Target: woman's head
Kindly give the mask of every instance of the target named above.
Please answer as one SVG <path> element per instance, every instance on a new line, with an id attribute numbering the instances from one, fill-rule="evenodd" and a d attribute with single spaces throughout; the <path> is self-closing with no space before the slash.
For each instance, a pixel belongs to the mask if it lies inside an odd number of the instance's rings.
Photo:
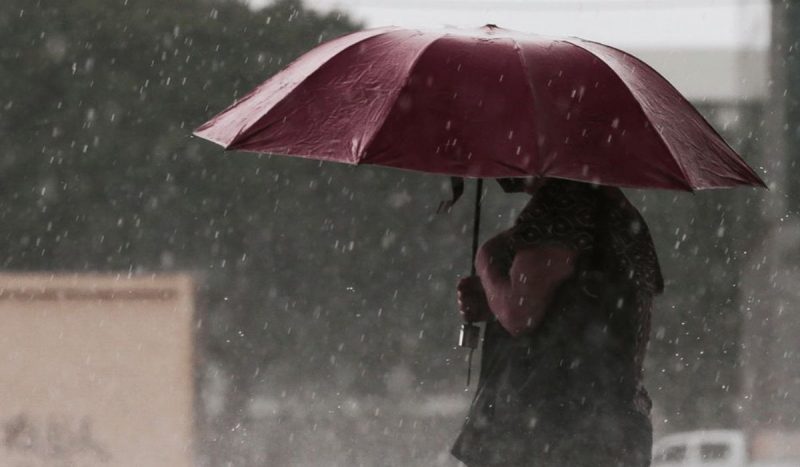
<path id="1" fill-rule="evenodd" d="M 594 186 L 596 185 L 583 182 L 572 181 L 561 179 L 550 178 L 535 176 L 528 177 L 508 178 L 499 178 L 497 181 L 506 193 L 525 193 L 533 195 L 544 185 L 557 185 L 561 186 L 579 184 L 577 185 Z"/>
<path id="2" fill-rule="evenodd" d="M 531 190 L 541 184 L 545 179 L 541 177 L 535 177 L 506 178 L 501 178 L 497 179 L 498 183 L 506 193 L 518 193 L 523 192 L 530 193 Z"/>

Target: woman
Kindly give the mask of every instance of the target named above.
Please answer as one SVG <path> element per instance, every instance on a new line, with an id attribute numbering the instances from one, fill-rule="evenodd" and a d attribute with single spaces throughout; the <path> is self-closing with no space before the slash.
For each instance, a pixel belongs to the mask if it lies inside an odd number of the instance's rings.
<path id="1" fill-rule="evenodd" d="M 654 247 L 644 220 L 619 189 L 557 179 L 535 179 L 526 183 L 524 190 L 533 196 L 512 228 L 485 242 L 477 253 L 476 268 L 479 276 L 462 279 L 458 285 L 459 309 L 466 321 L 486 321 L 481 371 L 477 392 L 461 434 L 452 450 L 454 455 L 469 466 L 489 466 L 640 467 L 649 465 L 652 440 L 649 398 L 642 385 L 642 363 L 649 336 L 651 299 L 662 291 L 663 283 Z"/>

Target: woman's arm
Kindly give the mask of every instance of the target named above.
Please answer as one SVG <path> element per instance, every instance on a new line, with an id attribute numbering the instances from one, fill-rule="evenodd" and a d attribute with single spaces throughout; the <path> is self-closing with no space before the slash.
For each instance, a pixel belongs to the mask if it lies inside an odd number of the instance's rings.
<path id="1" fill-rule="evenodd" d="M 489 307 L 500 323 L 511 335 L 517 336 L 533 329 L 540 323 L 549 305 L 558 286 L 574 272 L 577 254 L 574 250 L 558 245 L 545 245 L 519 248 L 510 260 L 507 239 L 502 234 L 483 245 L 477 255 L 476 268 L 485 292 Z"/>

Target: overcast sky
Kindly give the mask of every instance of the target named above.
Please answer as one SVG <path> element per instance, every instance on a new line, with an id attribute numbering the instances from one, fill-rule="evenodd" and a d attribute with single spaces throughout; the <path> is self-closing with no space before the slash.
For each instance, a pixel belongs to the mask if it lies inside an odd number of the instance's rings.
<path id="1" fill-rule="evenodd" d="M 424 0 L 304 0 L 308 6 L 325 11 L 337 8 L 364 22 L 370 27 L 389 25 L 424 28 L 450 26 L 472 27 L 492 23 L 511 29 L 549 35 L 567 35 L 587 38 L 623 47 L 642 48 L 766 48 L 769 41 L 770 10 L 768 0 Z M 269 0 L 251 0 L 254 5 L 269 3 Z"/>

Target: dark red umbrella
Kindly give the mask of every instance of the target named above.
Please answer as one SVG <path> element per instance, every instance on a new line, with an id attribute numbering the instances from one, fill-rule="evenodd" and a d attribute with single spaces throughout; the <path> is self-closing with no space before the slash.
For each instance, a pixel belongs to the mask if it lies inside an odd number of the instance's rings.
<path id="1" fill-rule="evenodd" d="M 290 155 L 355 164 L 371 164 L 465 177 L 498 177 L 547 176 L 626 187 L 690 190 L 741 185 L 763 185 L 761 180 L 672 85 L 646 64 L 625 52 L 594 42 L 573 38 L 556 38 L 518 33 L 490 25 L 474 30 L 447 29 L 432 31 L 382 28 L 354 33 L 318 46 L 194 132 L 229 149 Z"/>

